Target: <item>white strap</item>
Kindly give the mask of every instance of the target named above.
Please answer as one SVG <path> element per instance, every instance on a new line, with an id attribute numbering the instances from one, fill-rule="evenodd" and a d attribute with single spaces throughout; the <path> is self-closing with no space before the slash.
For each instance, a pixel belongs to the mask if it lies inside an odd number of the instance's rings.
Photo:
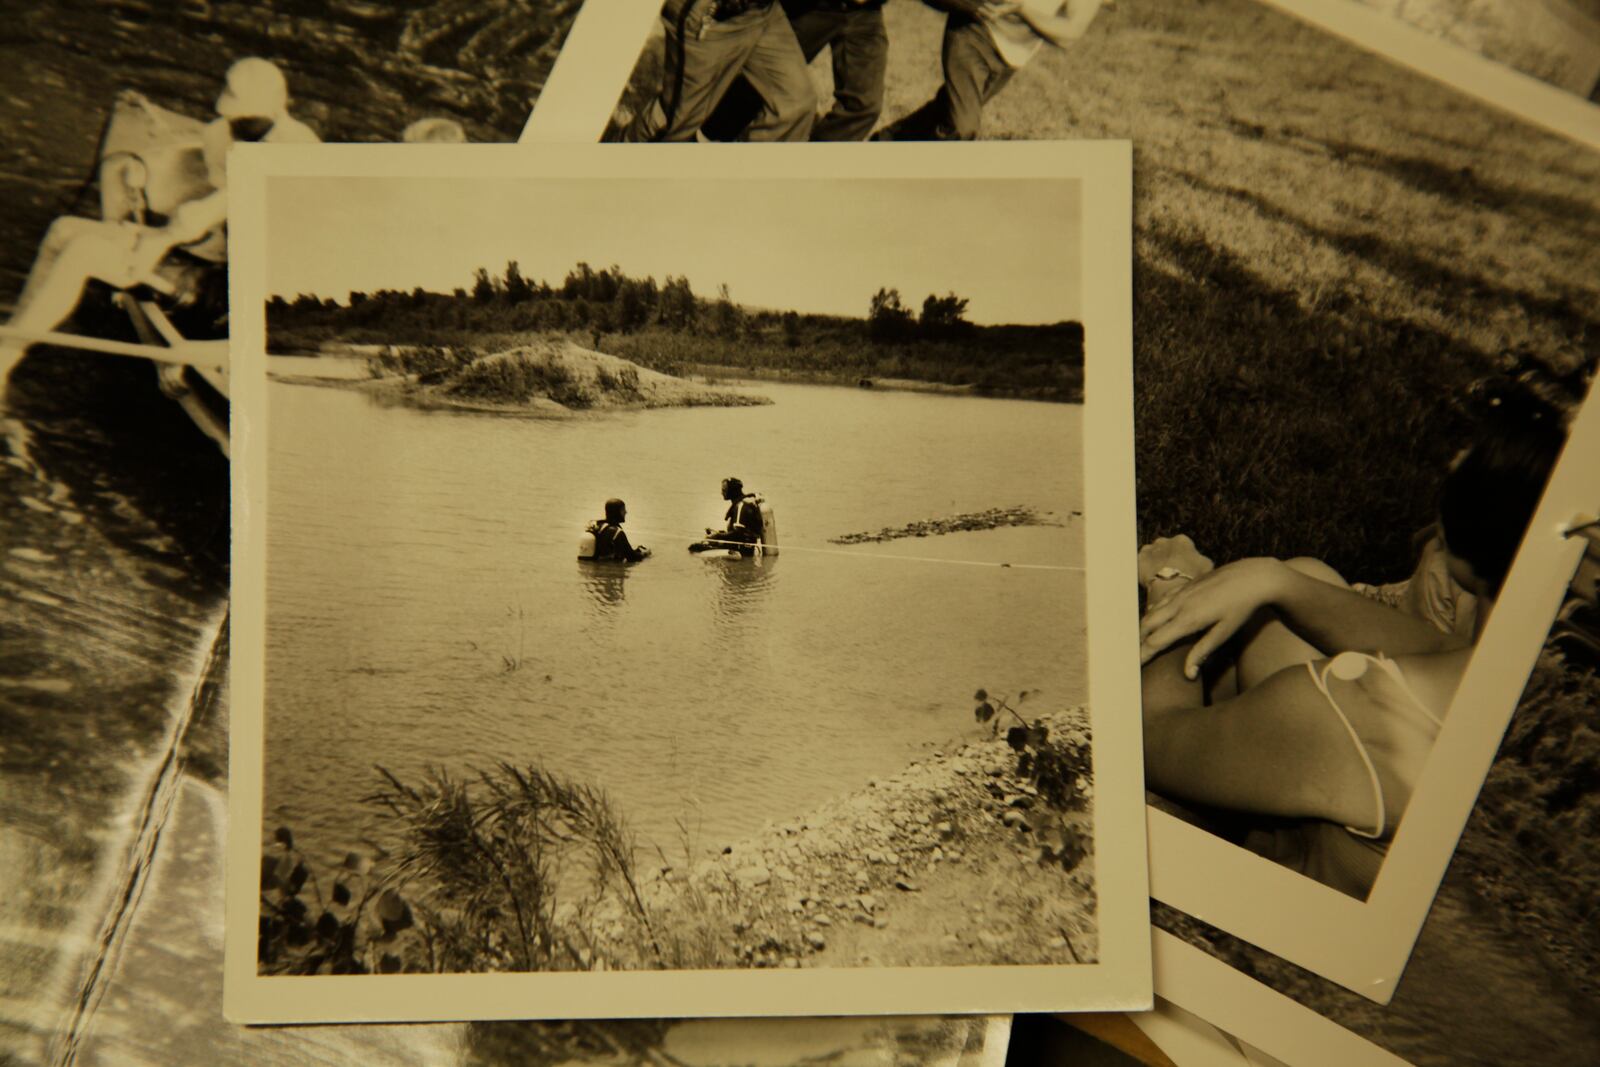
<path id="1" fill-rule="evenodd" d="M 1323 671 L 1319 674 L 1314 663 L 1307 661 L 1306 666 L 1315 686 L 1321 692 L 1350 737 L 1367 771 L 1372 785 L 1377 815 L 1377 829 L 1369 832 L 1345 825 L 1347 831 L 1358 836 L 1375 840 L 1383 838 L 1386 830 L 1386 810 L 1384 796 L 1375 766 L 1349 719 L 1329 691 L 1326 676 L 1340 657 L 1336 656 L 1324 665 Z M 1340 655 L 1361 655 L 1356 653 L 1341 653 Z"/>

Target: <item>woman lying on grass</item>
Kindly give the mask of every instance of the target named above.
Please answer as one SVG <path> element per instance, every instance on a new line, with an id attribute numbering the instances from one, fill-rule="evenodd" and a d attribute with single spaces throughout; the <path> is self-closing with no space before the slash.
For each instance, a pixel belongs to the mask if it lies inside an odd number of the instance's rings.
<path id="1" fill-rule="evenodd" d="M 1351 895 L 1365 898 L 1404 810 L 1566 436 L 1557 410 L 1524 394 L 1501 396 L 1478 441 L 1455 461 L 1441 488 L 1436 542 L 1411 581 L 1424 581 L 1435 568 L 1478 600 L 1469 633 L 1427 614 L 1424 597 L 1380 599 L 1354 590 L 1319 560 L 1245 559 L 1214 568 L 1187 537 L 1159 540 L 1140 551 L 1140 570 L 1149 600 L 1141 625 L 1146 766 L 1149 789 L 1183 803 L 1247 817 L 1229 821 L 1232 837 L 1250 849 Z"/>

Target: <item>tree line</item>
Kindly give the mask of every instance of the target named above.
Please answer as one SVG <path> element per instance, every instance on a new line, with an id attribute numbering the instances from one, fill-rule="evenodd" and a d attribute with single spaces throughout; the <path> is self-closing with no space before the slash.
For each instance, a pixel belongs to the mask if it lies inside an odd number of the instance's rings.
<path id="1" fill-rule="evenodd" d="M 269 339 L 274 352 L 316 352 L 325 342 L 491 347 L 528 333 L 580 333 L 592 345 L 658 370 L 679 374 L 693 363 L 810 374 L 833 380 L 878 376 L 967 384 L 998 394 L 1072 400 L 1081 396 L 1083 337 L 1081 324 L 978 326 L 967 318 L 968 299 L 953 293 L 927 295 L 919 310 L 905 304 L 898 290 L 885 287 L 870 295 L 861 317 L 750 308 L 737 303 L 725 283 L 712 295 L 697 295 L 686 276 L 631 277 L 615 265 L 601 270 L 580 261 L 557 284 L 528 278 L 514 259 L 500 272 L 478 267 L 468 284 L 448 292 L 385 289 L 351 292 L 345 302 L 308 294 L 271 297 L 266 308 Z"/>
<path id="2" fill-rule="evenodd" d="M 651 326 L 735 339 L 751 329 L 776 330 L 787 344 L 798 345 L 807 328 L 859 320 L 838 316 L 747 309 L 734 301 L 725 283 L 711 299 L 696 294 L 685 276 L 668 276 L 659 284 L 654 277 L 632 278 L 616 266 L 598 270 L 580 261 L 557 285 L 527 278 L 513 259 L 499 275 L 482 266 L 475 271 L 470 286 L 443 293 L 424 289 L 352 291 L 346 303 L 307 294 L 271 297 L 267 307 L 269 330 L 300 332 L 325 327 L 344 329 L 396 324 L 457 329 L 590 329 L 605 333 L 632 333 Z M 969 301 L 952 293 L 927 295 L 919 313 L 904 304 L 898 289 L 881 288 L 869 299 L 865 321 L 867 338 L 886 343 L 971 336 L 978 328 L 965 317 Z"/>

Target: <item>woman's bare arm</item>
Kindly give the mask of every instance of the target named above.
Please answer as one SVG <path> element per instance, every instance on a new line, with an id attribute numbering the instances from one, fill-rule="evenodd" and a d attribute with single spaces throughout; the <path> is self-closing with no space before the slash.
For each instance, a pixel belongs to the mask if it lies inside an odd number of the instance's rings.
<path id="1" fill-rule="evenodd" d="M 1257 557 L 1228 564 L 1198 578 L 1146 613 L 1141 622 L 1141 656 L 1144 663 L 1178 642 L 1197 637 L 1186 658 L 1186 671 L 1192 678 L 1208 656 L 1242 628 L 1261 609 L 1272 609 L 1301 638 L 1327 655 L 1343 651 L 1383 651 L 1390 656 L 1439 652 L 1461 647 L 1460 638 L 1438 631 L 1431 623 L 1356 593 L 1298 572 L 1279 560 Z"/>

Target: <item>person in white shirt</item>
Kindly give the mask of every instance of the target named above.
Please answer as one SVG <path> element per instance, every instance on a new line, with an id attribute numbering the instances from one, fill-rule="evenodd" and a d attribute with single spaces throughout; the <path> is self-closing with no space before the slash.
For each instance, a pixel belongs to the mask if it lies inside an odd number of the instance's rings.
<path id="1" fill-rule="evenodd" d="M 1045 41 L 1063 47 L 1082 37 L 1100 10 L 1103 0 L 944 0 L 933 5 L 949 8 L 941 53 L 944 83 L 933 100 L 878 133 L 876 140 L 974 140 L 980 133 L 983 107 L 1008 83 L 1014 72 L 1027 64 Z"/>
<path id="2" fill-rule="evenodd" d="M 203 150 L 210 192 L 180 205 L 163 226 L 148 226 L 126 221 L 60 217 L 50 225 L 7 326 L 33 335 L 54 330 L 74 311 L 89 280 L 96 279 L 121 289 L 140 284 L 170 292 L 173 283 L 157 271 L 163 260 L 176 249 L 199 261 L 226 264 L 225 222 L 227 214 L 226 154 L 229 146 L 239 140 L 273 143 L 318 143 L 316 132 L 288 113 L 288 90 L 282 71 L 268 60 L 252 57 L 238 60 L 230 68 L 216 104 L 217 117 L 203 131 Z M 26 338 L 0 338 L 0 388 L 31 344 Z"/>

